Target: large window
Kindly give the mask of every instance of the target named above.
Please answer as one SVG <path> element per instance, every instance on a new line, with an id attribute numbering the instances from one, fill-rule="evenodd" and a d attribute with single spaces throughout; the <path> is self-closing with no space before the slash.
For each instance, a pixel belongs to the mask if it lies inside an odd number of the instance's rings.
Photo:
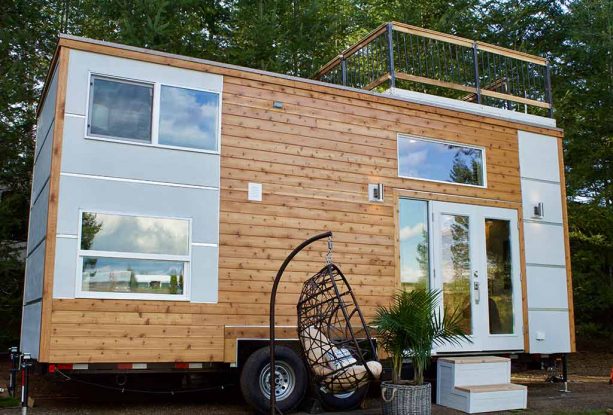
<path id="1" fill-rule="evenodd" d="M 186 219 L 162 218 L 89 212 L 83 212 L 81 216 L 80 248 L 79 255 L 81 267 L 80 274 L 81 295 L 93 297 L 128 298 L 177 299 L 185 296 L 190 257 L 190 221 Z"/>
<path id="2" fill-rule="evenodd" d="M 400 199 L 399 214 L 400 263 L 400 278 L 403 289 L 410 290 L 416 288 L 427 288 L 429 277 L 429 246 L 428 223 L 428 202 L 420 200 L 404 199 Z"/>
<path id="3" fill-rule="evenodd" d="M 409 136 L 398 136 L 398 162 L 399 176 L 403 177 L 480 186 L 485 186 L 484 157 L 484 150 L 480 148 L 431 140 Z"/>
<path id="4" fill-rule="evenodd" d="M 124 81 L 93 76 L 91 80 L 91 89 L 88 133 L 95 136 L 110 137 L 147 142 L 151 142 L 153 90 L 154 85 Z"/>
<path id="5" fill-rule="evenodd" d="M 91 75 L 90 92 L 87 131 L 87 137 L 92 138 L 117 140 L 134 143 L 164 147 L 181 148 L 210 152 L 219 152 L 220 97 L 219 93 L 151 83 L 137 82 L 97 75 Z"/>

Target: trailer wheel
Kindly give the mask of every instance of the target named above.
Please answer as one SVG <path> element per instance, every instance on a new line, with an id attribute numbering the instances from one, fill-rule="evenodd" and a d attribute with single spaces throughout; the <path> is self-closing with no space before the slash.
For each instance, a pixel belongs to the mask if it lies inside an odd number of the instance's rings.
<path id="1" fill-rule="evenodd" d="M 317 390 L 322 403 L 325 408 L 332 411 L 337 411 L 352 410 L 358 408 L 365 398 L 368 391 L 368 385 L 365 385 L 352 392 L 335 394 L 322 387 Z"/>
<path id="2" fill-rule="evenodd" d="M 308 377 L 306 369 L 302 360 L 292 349 L 282 346 L 276 346 L 275 367 L 276 386 L 275 391 L 277 408 L 282 412 L 288 412 L 294 410 L 304 398 L 308 383 Z M 251 354 L 244 365 L 240 378 L 241 391 L 246 401 L 260 413 L 267 413 L 270 409 L 270 356 L 268 347 L 264 347 Z"/>

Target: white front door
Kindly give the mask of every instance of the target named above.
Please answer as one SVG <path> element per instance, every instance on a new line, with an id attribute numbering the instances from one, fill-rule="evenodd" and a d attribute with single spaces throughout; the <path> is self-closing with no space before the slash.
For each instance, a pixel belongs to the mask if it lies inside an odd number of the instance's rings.
<path id="1" fill-rule="evenodd" d="M 430 202 L 431 257 L 430 287 L 441 290 L 442 294 L 441 311 L 449 313 L 459 313 L 465 332 L 469 334 L 472 343 L 464 342 L 460 345 L 445 345 L 436 349 L 437 352 L 482 351 L 506 351 L 523 349 L 523 334 L 521 277 L 519 255 L 519 240 L 516 210 L 450 203 Z"/>

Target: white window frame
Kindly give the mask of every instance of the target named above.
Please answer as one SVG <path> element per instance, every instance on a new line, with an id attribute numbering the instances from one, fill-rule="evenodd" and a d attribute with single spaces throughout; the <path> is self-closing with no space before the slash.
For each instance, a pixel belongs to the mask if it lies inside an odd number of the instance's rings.
<path id="1" fill-rule="evenodd" d="M 153 142 L 153 134 L 155 99 L 155 84 L 151 82 L 141 81 L 118 77 L 96 74 L 90 73 L 88 87 L 88 101 L 86 112 L 86 131 L 85 136 L 89 138 L 127 142 L 135 144 L 142 144 L 147 145 Z M 142 86 L 150 88 L 151 92 L 150 134 L 149 143 L 135 138 L 109 136 L 111 135 L 96 134 L 91 132 L 91 125 L 90 114 L 93 103 L 93 90 L 94 79 L 100 79 L 112 82 Z"/>
<path id="2" fill-rule="evenodd" d="M 452 185 L 465 186 L 480 188 L 487 188 L 487 177 L 486 154 L 486 148 L 482 146 L 473 145 L 462 143 L 431 138 L 408 134 L 399 133 L 397 136 L 397 163 L 398 177 L 408 179 Z M 467 183 L 461 183 L 449 181 L 430 179 L 420 177 L 408 176 L 400 174 L 401 169 L 400 160 L 400 145 L 399 143 L 401 139 L 406 139 L 427 142 L 431 142 L 439 144 L 452 145 L 467 148 L 480 150 L 482 157 L 482 174 L 483 184 L 479 185 Z"/>
<path id="3" fill-rule="evenodd" d="M 93 209 L 79 209 L 79 215 L 77 241 L 76 289 L 75 297 L 80 298 L 88 298 L 134 300 L 154 300 L 177 301 L 189 301 L 191 289 L 192 235 L 192 218 L 160 216 L 111 211 L 105 211 Z M 188 255 L 149 254 L 112 251 L 85 250 L 81 249 L 82 224 L 83 213 L 88 213 L 151 218 L 183 220 L 188 222 Z M 182 294 L 158 294 L 136 293 L 107 292 L 83 290 L 83 257 L 95 257 L 118 258 L 182 262 L 184 264 L 183 275 L 183 279 L 184 285 Z"/>
<path id="4" fill-rule="evenodd" d="M 84 139 L 140 146 L 182 151 L 219 155 L 221 146 L 221 125 L 222 103 L 222 96 L 221 92 L 205 88 L 195 88 L 190 85 L 133 79 L 110 74 L 105 74 L 97 72 L 88 72 L 87 98 L 86 117 Z M 134 139 L 91 134 L 89 126 L 89 118 L 93 96 L 93 78 L 102 78 L 113 81 L 143 85 L 151 85 L 153 89 L 152 112 L 151 138 L 150 142 L 145 142 Z M 159 143 L 160 99 L 162 86 L 181 88 L 201 92 L 211 93 L 217 95 L 218 105 L 216 140 L 216 148 L 212 150 L 162 144 Z"/>

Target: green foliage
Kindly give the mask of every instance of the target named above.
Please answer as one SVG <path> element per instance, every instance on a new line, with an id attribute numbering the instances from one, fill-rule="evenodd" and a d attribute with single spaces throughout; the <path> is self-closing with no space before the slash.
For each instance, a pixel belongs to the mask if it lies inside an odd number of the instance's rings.
<path id="1" fill-rule="evenodd" d="M 178 286 L 178 280 L 176 275 L 174 274 L 173 273 L 170 277 L 170 286 L 169 290 L 170 294 L 177 294 Z"/>
<path id="2" fill-rule="evenodd" d="M 442 315 L 439 308 L 441 295 L 439 290 L 416 289 L 411 291 L 399 291 L 394 297 L 392 305 L 388 307 L 380 307 L 377 311 L 377 315 L 372 324 L 377 327 L 377 333 L 382 346 L 391 356 L 393 368 L 392 375 L 392 382 L 398 384 L 401 380 L 402 358 L 410 358 L 413 364 L 415 375 L 415 383 L 420 386 L 424 381 L 424 372 L 430 364 L 432 347 L 446 344 L 461 344 L 462 340 L 470 341 L 461 327 L 462 315 L 456 311 Z"/>
<path id="3" fill-rule="evenodd" d="M 23 243 L 26 239 L 34 148 L 35 111 L 59 31 L 72 34 L 307 77 L 323 64 L 382 22 L 393 20 L 480 40 L 548 57 L 552 64 L 555 116 L 566 135 L 564 140 L 570 223 L 577 325 L 580 330 L 611 332 L 602 316 L 611 312 L 612 273 L 611 269 L 613 216 L 613 56 L 613 2 L 605 0 L 231 0 L 4 0 L 0 9 L 0 193 L 0 278 L 0 304 L 9 316 L 9 323 L 0 327 L 0 337 L 14 343 L 18 332 L 21 289 L 23 282 Z M 459 175 L 474 175 L 478 166 L 467 166 Z"/>

